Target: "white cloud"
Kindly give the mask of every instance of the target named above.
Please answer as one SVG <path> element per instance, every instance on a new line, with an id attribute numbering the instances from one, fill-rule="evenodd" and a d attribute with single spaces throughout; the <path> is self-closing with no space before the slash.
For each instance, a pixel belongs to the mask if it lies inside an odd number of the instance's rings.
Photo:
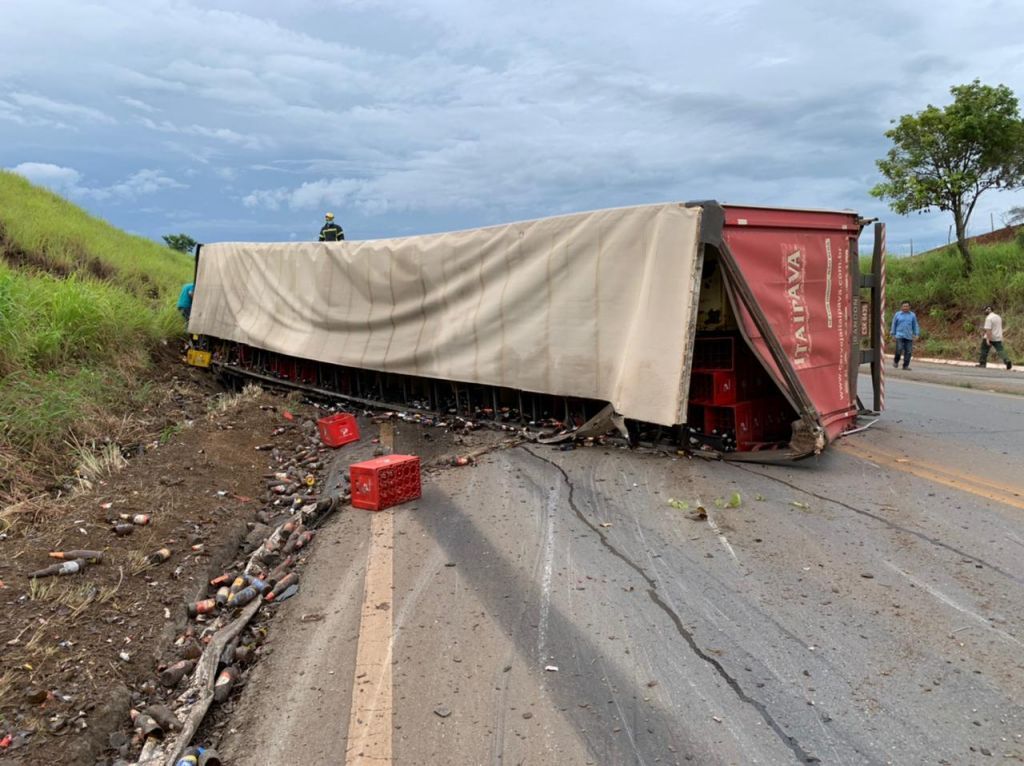
<path id="1" fill-rule="evenodd" d="M 139 111 L 147 113 L 153 113 L 159 110 L 147 103 L 128 96 L 120 96 L 119 100 L 123 103 Z"/>
<path id="2" fill-rule="evenodd" d="M 25 124 L 26 120 L 23 116 L 19 107 L 9 102 L 0 99 L 0 119 L 5 120 L 19 124 Z"/>
<path id="3" fill-rule="evenodd" d="M 72 124 L 83 121 L 101 124 L 112 124 L 116 121 L 107 114 L 97 109 L 69 102 L 60 101 L 35 94 L 16 92 L 10 94 L 11 100 L 27 111 L 34 112 L 40 112 L 57 117 Z"/>
<path id="4" fill-rule="evenodd" d="M 34 183 L 44 186 L 74 199 L 106 201 L 131 201 L 146 196 L 150 196 L 166 190 L 187 188 L 187 185 L 181 183 L 157 170 L 143 169 L 133 173 L 121 181 L 107 186 L 89 186 L 82 183 L 83 177 L 81 173 L 73 168 L 47 163 L 25 162 L 9 169 L 23 176 Z"/>
<path id="5" fill-rule="evenodd" d="M 155 131 L 208 138 L 248 149 L 256 150 L 269 148 L 274 143 L 267 137 L 254 134 L 243 134 L 227 128 L 211 128 L 197 124 L 185 125 L 179 125 L 167 120 L 157 122 L 148 118 L 142 118 L 141 123 L 146 127 Z"/>
<path id="6" fill-rule="evenodd" d="M 20 175 L 35 183 L 59 192 L 65 192 L 76 188 L 81 179 L 81 174 L 72 168 L 49 163 L 25 162 L 11 168 L 11 171 Z"/>
<path id="7" fill-rule="evenodd" d="M 132 174 L 122 181 L 106 187 L 90 188 L 81 188 L 76 192 L 76 196 L 89 197 L 99 200 L 114 200 L 129 201 L 144 196 L 152 195 L 165 190 L 187 188 L 187 186 L 165 175 L 161 171 L 150 169 L 143 169 Z"/>

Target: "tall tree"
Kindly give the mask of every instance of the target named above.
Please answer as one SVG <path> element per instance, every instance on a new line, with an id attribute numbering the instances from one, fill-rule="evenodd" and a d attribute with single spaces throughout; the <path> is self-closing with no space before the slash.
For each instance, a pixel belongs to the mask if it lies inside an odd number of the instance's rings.
<path id="1" fill-rule="evenodd" d="M 193 252 L 197 242 L 187 234 L 182 233 L 176 234 L 161 235 L 168 247 L 181 252 L 188 253 Z"/>
<path id="2" fill-rule="evenodd" d="M 969 84 L 950 87 L 954 102 L 942 108 L 929 105 L 921 112 L 900 117 L 885 135 L 894 143 L 886 157 L 876 162 L 886 180 L 871 189 L 871 195 L 887 200 L 894 211 L 902 215 L 936 208 L 952 213 L 964 274 L 971 274 L 973 264 L 967 241 L 967 227 L 980 195 L 990 189 L 1024 188 L 1024 125 L 1014 93 L 1006 85 L 988 86 L 976 80 Z"/>

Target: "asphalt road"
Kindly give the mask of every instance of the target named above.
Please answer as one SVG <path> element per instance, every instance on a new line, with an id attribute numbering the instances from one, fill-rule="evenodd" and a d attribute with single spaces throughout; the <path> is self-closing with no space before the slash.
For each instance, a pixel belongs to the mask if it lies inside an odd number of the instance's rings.
<path id="1" fill-rule="evenodd" d="M 441 470 L 425 476 L 423 500 L 379 515 L 349 510 L 320 534 L 300 595 L 283 605 L 273 629 L 273 654 L 255 668 L 222 749 L 229 763 L 560 764 L 983 764 L 1024 760 L 1024 398 L 889 378 L 887 413 L 869 430 L 846 439 L 819 459 L 784 467 L 738 465 L 598 448 L 562 452 L 534 445 L 495 451 L 474 466 Z M 418 454 L 457 448 L 400 427 L 394 449 Z M 707 519 L 689 518 L 698 505 L 707 509 Z"/>
<path id="2" fill-rule="evenodd" d="M 911 369 L 907 370 L 888 368 L 886 371 L 887 379 L 893 381 L 914 381 L 934 383 L 983 391 L 991 391 L 1024 395 L 1024 360 L 1009 371 L 1005 369 L 1000 360 L 991 360 L 986 368 L 978 368 L 970 363 L 932 363 L 914 360 Z"/>

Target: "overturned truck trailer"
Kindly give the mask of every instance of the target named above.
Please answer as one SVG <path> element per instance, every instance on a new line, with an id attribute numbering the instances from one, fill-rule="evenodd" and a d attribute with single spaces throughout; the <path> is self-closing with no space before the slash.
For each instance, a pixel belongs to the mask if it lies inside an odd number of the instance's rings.
<path id="1" fill-rule="evenodd" d="M 881 410 L 881 335 L 884 229 L 876 223 L 871 272 L 861 274 L 857 240 L 867 222 L 851 211 L 814 211 L 735 206 L 701 202 L 610 209 L 450 233 L 378 240 L 319 243 L 221 243 L 198 247 L 194 302 L 188 330 L 222 373 L 254 375 L 364 402 L 399 402 L 443 413 L 576 427 L 599 420 L 628 424 L 634 436 L 677 440 L 683 447 L 735 457 L 800 457 L 816 453 L 853 426 L 862 409 L 856 393 L 860 365 L 871 364 L 875 411 Z"/>

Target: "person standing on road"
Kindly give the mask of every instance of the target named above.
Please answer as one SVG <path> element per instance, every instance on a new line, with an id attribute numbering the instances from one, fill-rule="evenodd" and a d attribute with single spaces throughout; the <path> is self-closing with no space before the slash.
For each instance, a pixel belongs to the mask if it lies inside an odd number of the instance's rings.
<path id="1" fill-rule="evenodd" d="M 331 242 L 344 240 L 344 233 L 342 227 L 336 223 L 332 212 L 327 212 L 325 216 L 325 222 L 320 231 L 319 236 L 319 241 L 324 242 Z"/>
<path id="2" fill-rule="evenodd" d="M 913 347 L 913 342 L 920 334 L 918 320 L 915 313 L 911 310 L 909 302 L 905 301 L 901 303 L 901 309 L 892 317 L 891 332 L 896 344 L 894 360 L 894 368 L 898 368 L 902 357 L 904 370 L 909 370 Z"/>
<path id="3" fill-rule="evenodd" d="M 986 306 L 984 310 L 986 314 L 981 343 L 978 367 L 986 367 L 990 349 L 994 348 L 1005 364 L 1007 370 L 1012 369 L 1012 364 L 1003 346 L 1003 329 L 1001 316 L 994 312 L 992 306 Z"/>

